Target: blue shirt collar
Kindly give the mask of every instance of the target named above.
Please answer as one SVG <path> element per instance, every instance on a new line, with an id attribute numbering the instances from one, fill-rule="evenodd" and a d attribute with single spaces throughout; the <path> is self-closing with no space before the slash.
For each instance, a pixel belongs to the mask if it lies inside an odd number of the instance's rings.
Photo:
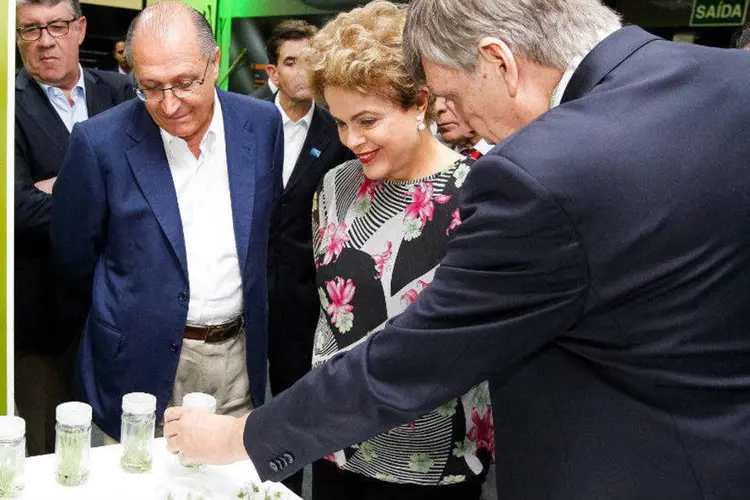
<path id="1" fill-rule="evenodd" d="M 82 67 L 79 63 L 79 77 L 78 81 L 74 87 L 71 92 L 72 96 L 78 94 L 85 98 L 86 93 L 85 91 L 84 72 Z M 37 82 L 42 88 L 45 92 L 48 97 L 52 97 L 56 92 L 62 92 L 59 88 L 48 85 L 41 82 Z"/>

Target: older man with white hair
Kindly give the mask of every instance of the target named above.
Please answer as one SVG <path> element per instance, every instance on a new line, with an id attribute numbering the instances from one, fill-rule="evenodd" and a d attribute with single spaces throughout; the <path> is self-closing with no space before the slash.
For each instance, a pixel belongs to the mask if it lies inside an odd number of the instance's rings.
<path id="1" fill-rule="evenodd" d="M 251 457 L 263 479 L 280 479 L 321 455 L 406 421 L 488 377 L 498 424 L 495 428 L 499 499 L 750 499 L 750 316 L 747 312 L 750 293 L 750 143 L 736 131 L 745 127 L 750 108 L 744 83 L 750 62 L 741 52 L 667 42 L 636 27 L 620 28 L 617 15 L 597 0 L 412 0 L 404 38 L 413 72 L 424 75 L 433 92 L 452 101 L 476 132 L 498 144 L 468 174 L 461 208 L 462 224 L 430 286 L 410 309 L 362 344 L 310 374 L 277 399 L 214 435 L 201 414 L 176 408 L 167 415 L 171 449 L 183 450 L 188 460 L 221 461 Z"/>

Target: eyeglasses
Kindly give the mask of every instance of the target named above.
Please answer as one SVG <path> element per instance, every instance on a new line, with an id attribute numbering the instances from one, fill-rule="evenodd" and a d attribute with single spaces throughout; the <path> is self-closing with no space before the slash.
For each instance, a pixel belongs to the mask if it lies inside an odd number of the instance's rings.
<path id="1" fill-rule="evenodd" d="M 19 28 L 16 30 L 21 39 L 25 41 L 35 41 L 41 38 L 43 30 L 46 30 L 51 37 L 62 37 L 68 34 L 70 29 L 70 24 L 78 20 L 78 16 L 72 19 L 68 20 L 57 20 L 43 26 L 27 26 Z"/>
<path id="2" fill-rule="evenodd" d="M 162 101 L 165 96 L 165 92 L 169 90 L 172 91 L 173 95 L 179 99 L 183 99 L 195 96 L 200 94 L 207 75 L 207 70 L 211 60 L 209 56 L 203 76 L 200 80 L 194 80 L 187 82 L 181 83 L 172 87 L 164 88 L 136 88 L 135 92 L 139 99 L 143 101 L 158 102 Z"/>

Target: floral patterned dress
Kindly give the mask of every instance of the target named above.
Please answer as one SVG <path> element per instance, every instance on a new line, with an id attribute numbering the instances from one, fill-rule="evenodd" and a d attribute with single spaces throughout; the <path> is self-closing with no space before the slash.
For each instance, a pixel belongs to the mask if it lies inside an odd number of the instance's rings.
<path id="1" fill-rule="evenodd" d="M 369 180 L 364 176 L 361 163 L 354 160 L 338 166 L 326 175 L 313 203 L 314 248 L 321 310 L 314 343 L 313 367 L 324 363 L 338 352 L 348 350 L 382 328 L 388 319 L 403 312 L 431 282 L 436 268 L 444 254 L 446 245 L 461 222 L 458 206 L 458 193 L 473 161 L 463 158 L 430 177 L 412 181 Z M 326 457 L 343 469 L 386 481 L 424 485 L 436 485 L 461 483 L 483 473 L 494 455 L 494 435 L 489 391 L 486 381 L 459 398 L 450 401 L 413 422 Z"/>

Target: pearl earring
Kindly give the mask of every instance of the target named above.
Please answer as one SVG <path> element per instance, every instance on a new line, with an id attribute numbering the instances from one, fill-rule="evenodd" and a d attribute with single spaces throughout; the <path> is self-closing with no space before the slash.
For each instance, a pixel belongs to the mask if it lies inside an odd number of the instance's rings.
<path id="1" fill-rule="evenodd" d="M 423 121 L 424 119 L 423 115 L 418 115 L 416 118 L 419 123 L 418 125 L 418 129 L 419 131 L 423 131 L 427 128 L 426 127 Z"/>

